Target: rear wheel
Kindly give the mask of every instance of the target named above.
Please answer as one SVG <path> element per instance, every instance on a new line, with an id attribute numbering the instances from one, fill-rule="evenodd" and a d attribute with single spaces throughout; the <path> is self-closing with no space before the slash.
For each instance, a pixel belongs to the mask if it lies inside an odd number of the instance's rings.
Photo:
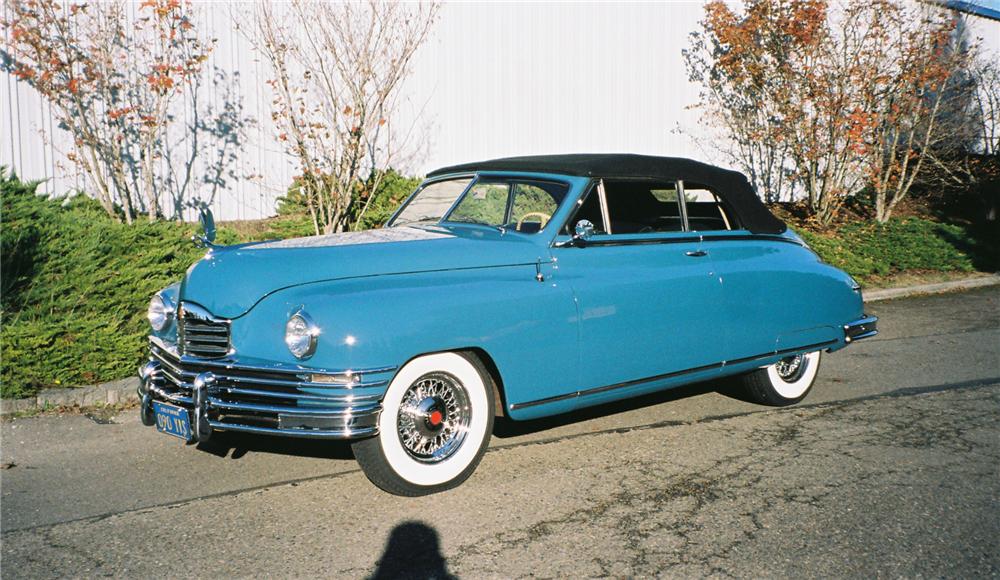
<path id="1" fill-rule="evenodd" d="M 774 406 L 785 406 L 794 404 L 805 398 L 815 381 L 820 365 L 821 353 L 818 351 L 784 358 L 772 365 L 755 370 L 743 376 L 742 380 L 749 398 L 757 403 Z"/>
<path id="2" fill-rule="evenodd" d="M 387 390 L 379 420 L 379 435 L 355 442 L 352 447 L 356 458 L 367 477 L 380 488 L 395 495 L 416 496 L 440 492 L 457 486 L 472 474 L 485 452 L 492 432 L 494 399 L 491 377 L 476 357 L 463 353 L 448 352 L 422 356 L 408 363 L 399 371 Z"/>

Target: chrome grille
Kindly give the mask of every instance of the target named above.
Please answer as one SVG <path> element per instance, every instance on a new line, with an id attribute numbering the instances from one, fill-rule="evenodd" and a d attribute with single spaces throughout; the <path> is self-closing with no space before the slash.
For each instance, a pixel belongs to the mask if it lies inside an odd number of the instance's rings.
<path id="1" fill-rule="evenodd" d="M 180 349 L 182 354 L 203 358 L 219 358 L 230 354 L 230 321 L 214 317 L 206 310 L 194 304 L 188 303 L 182 303 L 178 320 L 178 336 Z"/>
<path id="2" fill-rule="evenodd" d="M 381 399 L 396 367 L 377 367 L 348 370 L 313 369 L 264 361 L 240 362 L 230 357 L 212 361 L 179 354 L 175 345 L 150 336 L 150 363 L 141 370 L 146 383 L 140 384 L 140 396 L 144 384 L 153 399 L 192 409 L 196 404 L 197 379 L 210 376 L 203 401 L 210 426 L 214 429 L 305 437 L 350 438 L 376 434 Z"/>

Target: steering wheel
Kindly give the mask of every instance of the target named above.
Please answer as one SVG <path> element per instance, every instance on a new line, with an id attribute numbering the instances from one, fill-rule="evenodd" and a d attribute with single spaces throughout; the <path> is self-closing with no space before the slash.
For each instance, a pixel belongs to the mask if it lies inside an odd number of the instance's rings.
<path id="1" fill-rule="evenodd" d="M 528 212 L 521 217 L 518 221 L 516 225 L 516 230 L 520 232 L 522 224 L 526 221 L 528 217 L 536 216 L 535 217 L 541 217 L 540 228 L 544 228 L 544 227 L 551 218 L 551 214 L 547 214 L 543 212 Z"/>

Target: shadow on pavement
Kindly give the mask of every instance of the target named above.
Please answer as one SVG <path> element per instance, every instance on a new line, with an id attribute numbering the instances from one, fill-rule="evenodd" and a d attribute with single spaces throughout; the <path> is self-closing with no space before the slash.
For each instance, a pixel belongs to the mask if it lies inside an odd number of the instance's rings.
<path id="1" fill-rule="evenodd" d="M 397 525 L 391 532 L 382 555 L 378 562 L 376 571 L 370 578 L 374 580 L 385 580 L 401 578 L 426 579 L 452 579 L 457 578 L 448 572 L 446 560 L 440 551 L 440 544 L 437 532 L 431 527 L 421 522 L 409 521 Z"/>
<path id="2" fill-rule="evenodd" d="M 209 441 L 196 445 L 198 450 L 223 458 L 240 459 L 249 453 L 267 453 L 323 459 L 354 459 L 349 442 L 311 439 L 287 438 L 252 434 L 221 432 L 215 432 Z"/>

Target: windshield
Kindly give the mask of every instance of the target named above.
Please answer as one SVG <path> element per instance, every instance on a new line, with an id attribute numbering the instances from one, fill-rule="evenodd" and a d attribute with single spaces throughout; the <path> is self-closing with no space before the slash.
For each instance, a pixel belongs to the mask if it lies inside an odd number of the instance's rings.
<path id="1" fill-rule="evenodd" d="M 445 221 L 452 223 L 472 223 L 513 230 L 523 233 L 537 233 L 543 229 L 556 211 L 568 192 L 569 186 L 564 183 L 496 178 L 484 178 L 477 181 L 466 192 L 462 198 L 446 217 Z"/>
<path id="2" fill-rule="evenodd" d="M 413 194 L 406 205 L 389 225 L 391 227 L 419 223 L 435 223 L 439 221 L 466 188 L 472 180 L 471 176 L 434 182 L 426 185 Z"/>

